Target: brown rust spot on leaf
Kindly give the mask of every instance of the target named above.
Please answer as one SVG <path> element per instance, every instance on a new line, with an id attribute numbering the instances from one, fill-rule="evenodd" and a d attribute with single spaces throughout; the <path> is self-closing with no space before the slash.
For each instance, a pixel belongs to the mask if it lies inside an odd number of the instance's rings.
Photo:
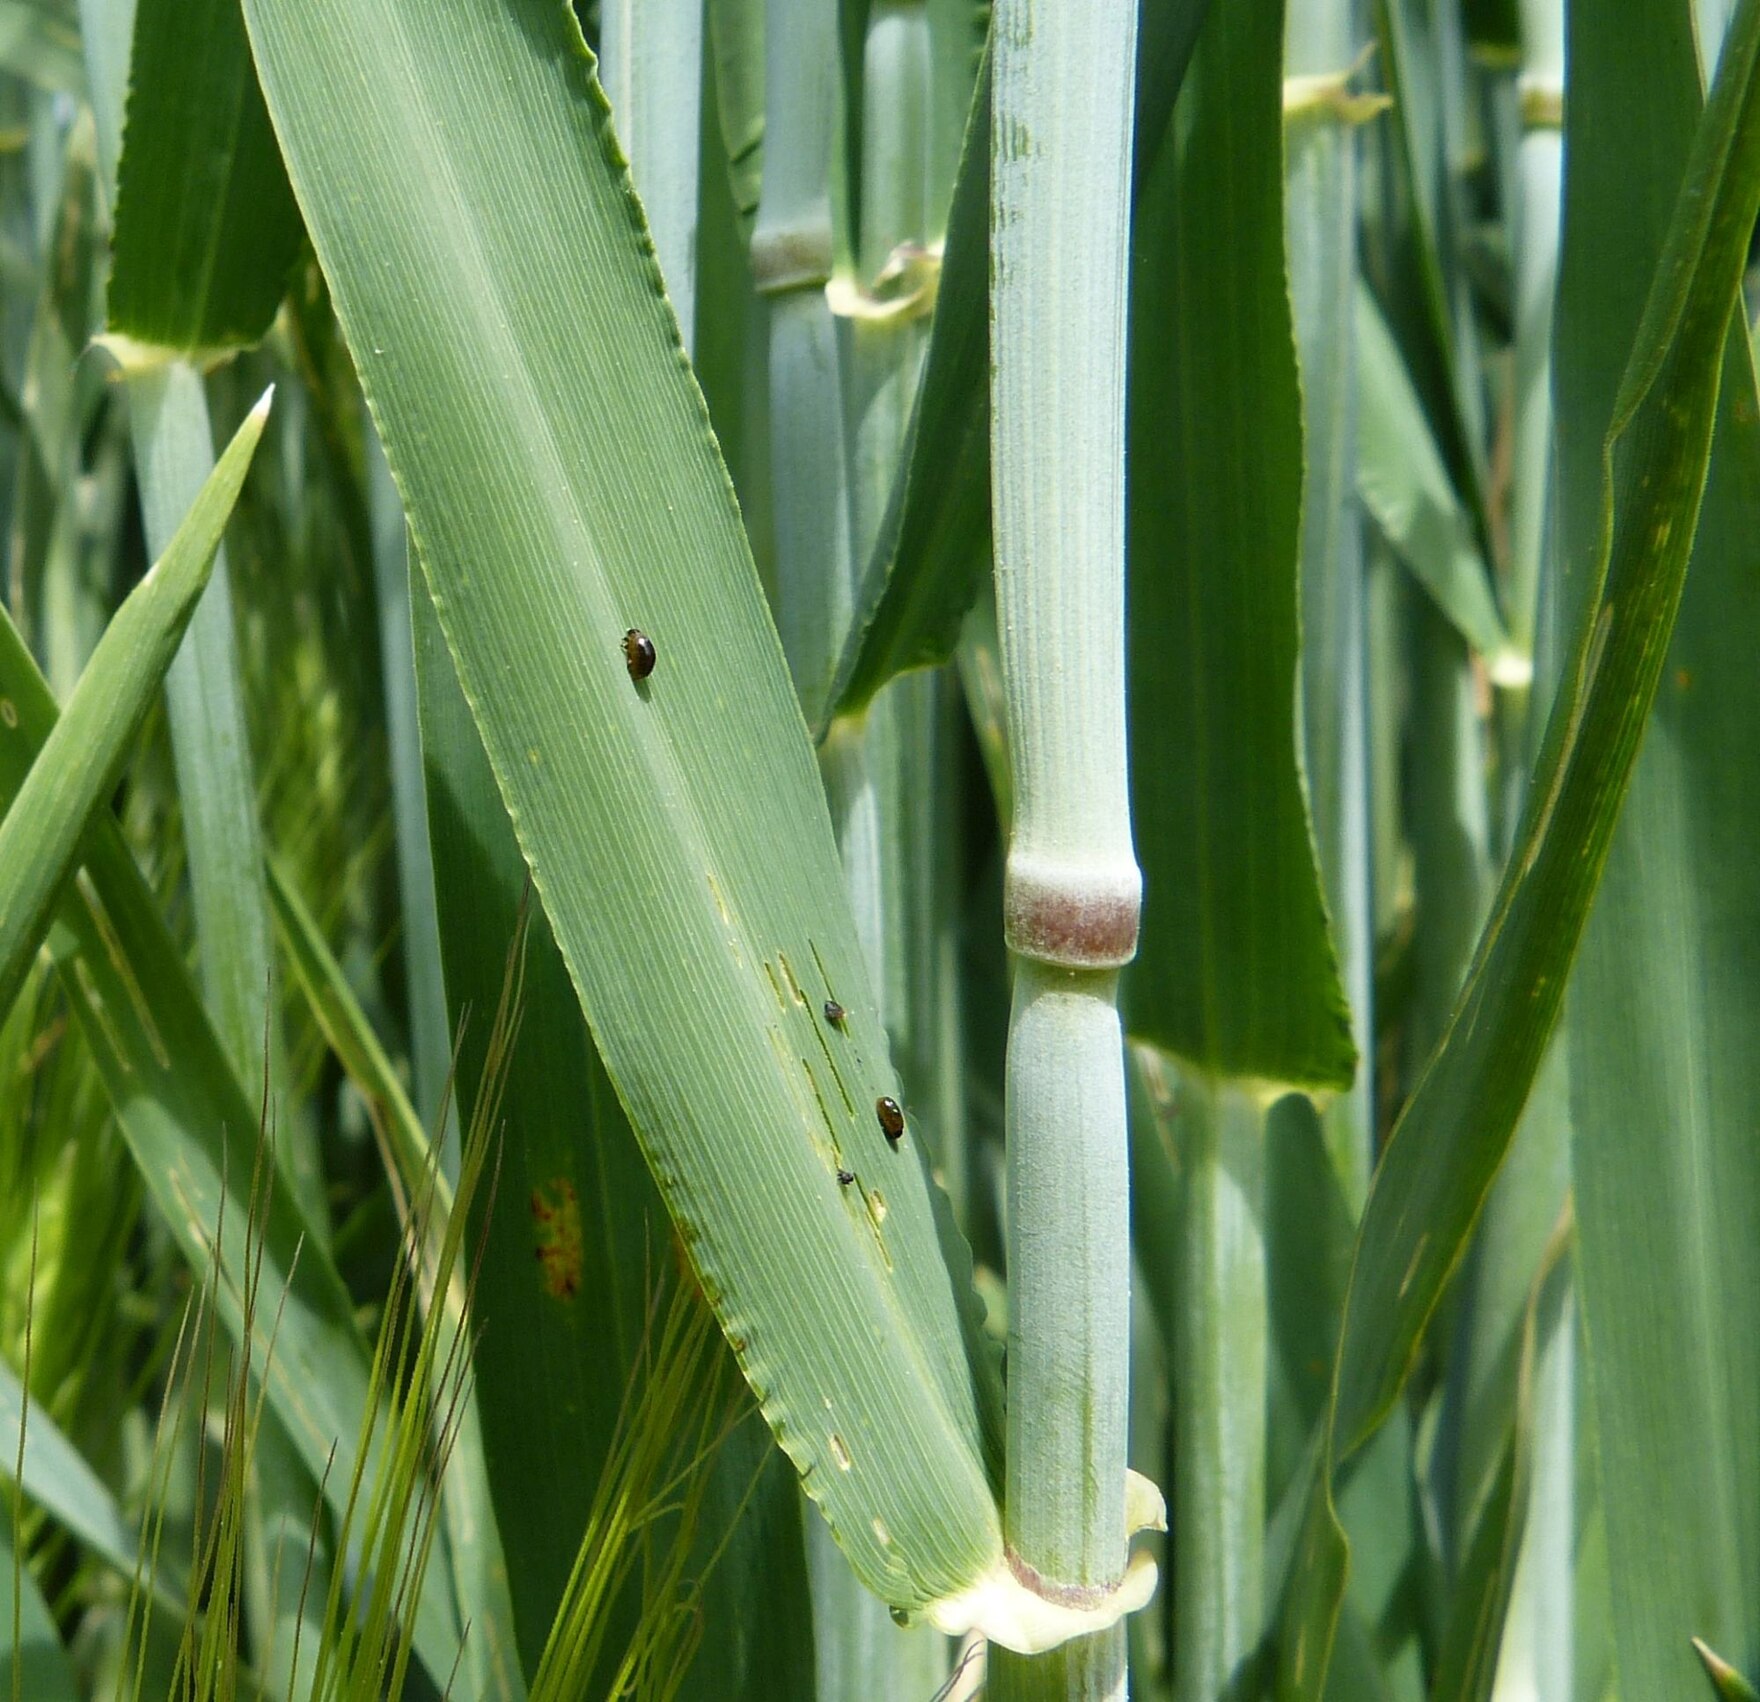
<path id="1" fill-rule="evenodd" d="M 530 1200 L 535 1239 L 535 1253 L 546 1292 L 558 1300 L 573 1300 L 581 1283 L 583 1242 L 578 1197 L 570 1180 L 559 1176 L 534 1188 Z"/>

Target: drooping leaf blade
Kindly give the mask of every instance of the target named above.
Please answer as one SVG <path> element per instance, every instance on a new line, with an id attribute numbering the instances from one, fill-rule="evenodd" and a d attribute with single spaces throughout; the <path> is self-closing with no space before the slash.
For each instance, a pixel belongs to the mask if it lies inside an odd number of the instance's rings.
<path id="1" fill-rule="evenodd" d="M 520 1133 L 500 1154 L 497 1209 L 485 1215 L 472 1312 L 480 1331 L 475 1360 L 484 1445 L 527 1670 L 536 1671 L 644 1350 L 649 1296 L 674 1259 L 663 1207 L 573 996 L 566 969 L 536 898 L 424 586 L 418 583 L 412 608 L 417 687 L 447 995 L 458 1035 L 456 1090 L 468 1115 L 482 1084 L 488 1036 L 483 1014 L 495 1002 L 525 902 L 524 1015 L 498 1087 L 504 1123 Z M 799 1490 L 755 1413 L 716 1452 L 697 1549 L 720 1554 L 700 1604 L 705 1648 L 685 1679 L 686 1698 L 805 1698 L 811 1685 L 812 1645 L 797 1634 L 807 1607 Z M 629 1626 L 620 1616 L 605 1639 L 608 1655 L 621 1659 Z"/>
<path id="2" fill-rule="evenodd" d="M 483 1332 L 477 1356 L 490 1478 L 508 1544 L 516 1623 L 528 1671 L 536 1670 L 605 1463 L 643 1323 L 646 1288 L 667 1252 L 657 1198 L 587 1031 L 541 908 L 530 898 L 521 975 L 525 1014 L 499 1090 L 504 1119 L 519 1135 L 502 1154 L 496 1208 L 484 1221 L 476 1306 Z M 457 1039 L 456 1090 L 467 1114 L 478 1098 L 488 1044 L 488 1023 L 516 936 L 527 874 L 426 592 L 420 580 L 412 588 L 415 668 L 446 991 Z"/>
<path id="3" fill-rule="evenodd" d="M 1139 192 L 1132 285 L 1129 675 L 1133 755 L 1132 808 L 1145 891 L 1141 948 L 1125 982 L 1130 1033 L 1216 1074 L 1300 1085 L 1349 1086 L 1357 1059 L 1319 881 L 1296 748 L 1302 417 L 1284 262 L 1281 81 L 1267 69 L 1280 63 L 1281 9 L 1242 6 L 1207 23 L 1156 163 Z"/>
<path id="4" fill-rule="evenodd" d="M 762 0 L 707 0 L 707 45 L 721 139 L 733 203 L 742 235 L 749 241 L 758 206 L 762 179 L 764 132 L 764 8 Z"/>
<path id="5" fill-rule="evenodd" d="M 990 72 L 987 54 L 978 76 L 952 203 L 930 346 L 892 501 L 858 589 L 855 613 L 827 702 L 831 713 L 858 712 L 892 675 L 947 660 L 990 563 L 988 264 Z M 1147 176 L 1208 7 L 1208 0 L 1151 0 L 1142 10 L 1139 32 L 1136 177 L 1139 186 Z"/>
<path id="6" fill-rule="evenodd" d="M 402 492 L 454 662 L 571 976 L 630 1118 L 749 1380 L 865 1581 L 890 1602 L 916 1606 L 962 1587 L 1001 1554 L 993 1489 L 997 1390 L 970 1311 L 967 1273 L 945 1262 L 919 1147 L 889 1148 L 873 1115 L 876 1095 L 895 1089 L 841 889 L 819 781 L 701 408 L 685 370 L 578 30 L 564 9 L 537 0 L 434 8 L 404 0 L 329 0 L 297 10 L 252 1 L 246 15 L 277 132 Z M 623 632 L 639 625 L 657 646 L 657 668 L 639 684 L 625 667 Z M 828 1030 L 819 1008 L 831 996 L 850 1012 L 846 1030 Z M 865 1178 L 862 1190 L 837 1185 L 839 1164 Z"/>
<path id="7" fill-rule="evenodd" d="M 118 171 L 113 267 L 109 286 L 108 325 L 136 341 L 190 353 L 247 345 L 261 338 L 274 318 L 302 238 L 301 226 L 254 72 L 237 0 L 137 0 L 127 114 Z"/>

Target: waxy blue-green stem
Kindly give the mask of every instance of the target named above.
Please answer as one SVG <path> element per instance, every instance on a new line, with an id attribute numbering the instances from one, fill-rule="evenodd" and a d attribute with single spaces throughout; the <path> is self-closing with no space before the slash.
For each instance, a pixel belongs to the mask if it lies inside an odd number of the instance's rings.
<path id="1" fill-rule="evenodd" d="M 812 0 L 767 0 L 765 16 L 766 83 L 765 170 L 751 249 L 752 281 L 770 305 L 769 390 L 778 628 L 808 723 L 816 721 L 851 613 L 852 581 L 847 458 L 837 326 L 825 293 L 833 272 L 835 250 L 830 180 L 835 151 L 838 52 L 836 8 Z"/>
<path id="2" fill-rule="evenodd" d="M 1195 1072 L 1180 1072 L 1178 1091 L 1182 1171 L 1180 1259 L 1183 1302 L 1174 1331 L 1175 1405 L 1173 1573 L 1175 1591 L 1174 1696 L 1181 1702 L 1210 1702 L 1233 1694 L 1263 1635 L 1266 1423 L 1269 1327 L 1263 1213 L 1266 1100 L 1248 1084 L 1202 1081 Z"/>
<path id="3" fill-rule="evenodd" d="M 1017 963 L 1007 1070 L 1010 1327 L 1005 1531 L 1015 1576 L 1051 1600 L 1095 1601 L 1119 1582 L 1126 1564 L 1125 1495 L 1129 1333 L 1128 1175 L 1122 1038 L 1116 1009 L 1117 969 L 1134 954 L 1142 885 L 1131 841 L 1124 702 L 1124 423 L 1127 263 L 1136 12 L 1131 0 L 1094 0 L 1081 8 L 1039 0 L 1002 0 L 993 13 L 991 381 L 995 578 L 1015 807 L 1005 878 L 1004 927 Z M 1119 1625 L 1032 1660 L 993 1650 L 988 1689 L 992 1699 L 1123 1697 L 1124 1628 Z"/>
<path id="4" fill-rule="evenodd" d="M 643 203 L 668 294 L 671 298 L 687 351 L 693 344 L 700 158 L 700 118 L 703 51 L 703 0 L 603 0 L 600 17 L 600 79 L 612 106 L 614 124 L 628 156 L 635 185 Z"/>

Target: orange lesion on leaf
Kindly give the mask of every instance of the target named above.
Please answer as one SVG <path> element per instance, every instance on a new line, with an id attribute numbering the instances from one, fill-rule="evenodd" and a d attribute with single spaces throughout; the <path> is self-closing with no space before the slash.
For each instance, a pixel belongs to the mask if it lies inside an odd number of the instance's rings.
<path id="1" fill-rule="evenodd" d="M 557 1300 L 571 1300 L 578 1291 L 581 1279 L 583 1242 L 578 1197 L 570 1180 L 559 1176 L 534 1188 L 529 1199 L 535 1237 L 535 1255 L 546 1291 Z"/>

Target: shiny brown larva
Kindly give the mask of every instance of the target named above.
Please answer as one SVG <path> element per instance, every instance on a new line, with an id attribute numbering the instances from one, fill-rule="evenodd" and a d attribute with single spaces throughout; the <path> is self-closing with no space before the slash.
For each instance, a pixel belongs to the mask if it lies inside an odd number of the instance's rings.
<path id="1" fill-rule="evenodd" d="M 840 1186 L 847 1187 L 854 1183 L 856 1178 L 853 1172 L 840 1168 L 836 1173 L 836 1178 Z"/>
<path id="2" fill-rule="evenodd" d="M 847 1014 L 844 1007 L 833 999 L 826 999 L 823 1005 L 823 1011 L 826 1021 L 834 1027 L 842 1027 Z"/>
<path id="3" fill-rule="evenodd" d="M 898 1102 L 890 1096 L 881 1096 L 876 1103 L 876 1112 L 883 1133 L 888 1141 L 895 1146 L 902 1137 L 905 1129 L 904 1115 Z"/>
<path id="4" fill-rule="evenodd" d="M 640 629 L 630 628 L 624 636 L 623 647 L 628 671 L 632 681 L 644 681 L 653 671 L 658 658 L 654 642 Z"/>

